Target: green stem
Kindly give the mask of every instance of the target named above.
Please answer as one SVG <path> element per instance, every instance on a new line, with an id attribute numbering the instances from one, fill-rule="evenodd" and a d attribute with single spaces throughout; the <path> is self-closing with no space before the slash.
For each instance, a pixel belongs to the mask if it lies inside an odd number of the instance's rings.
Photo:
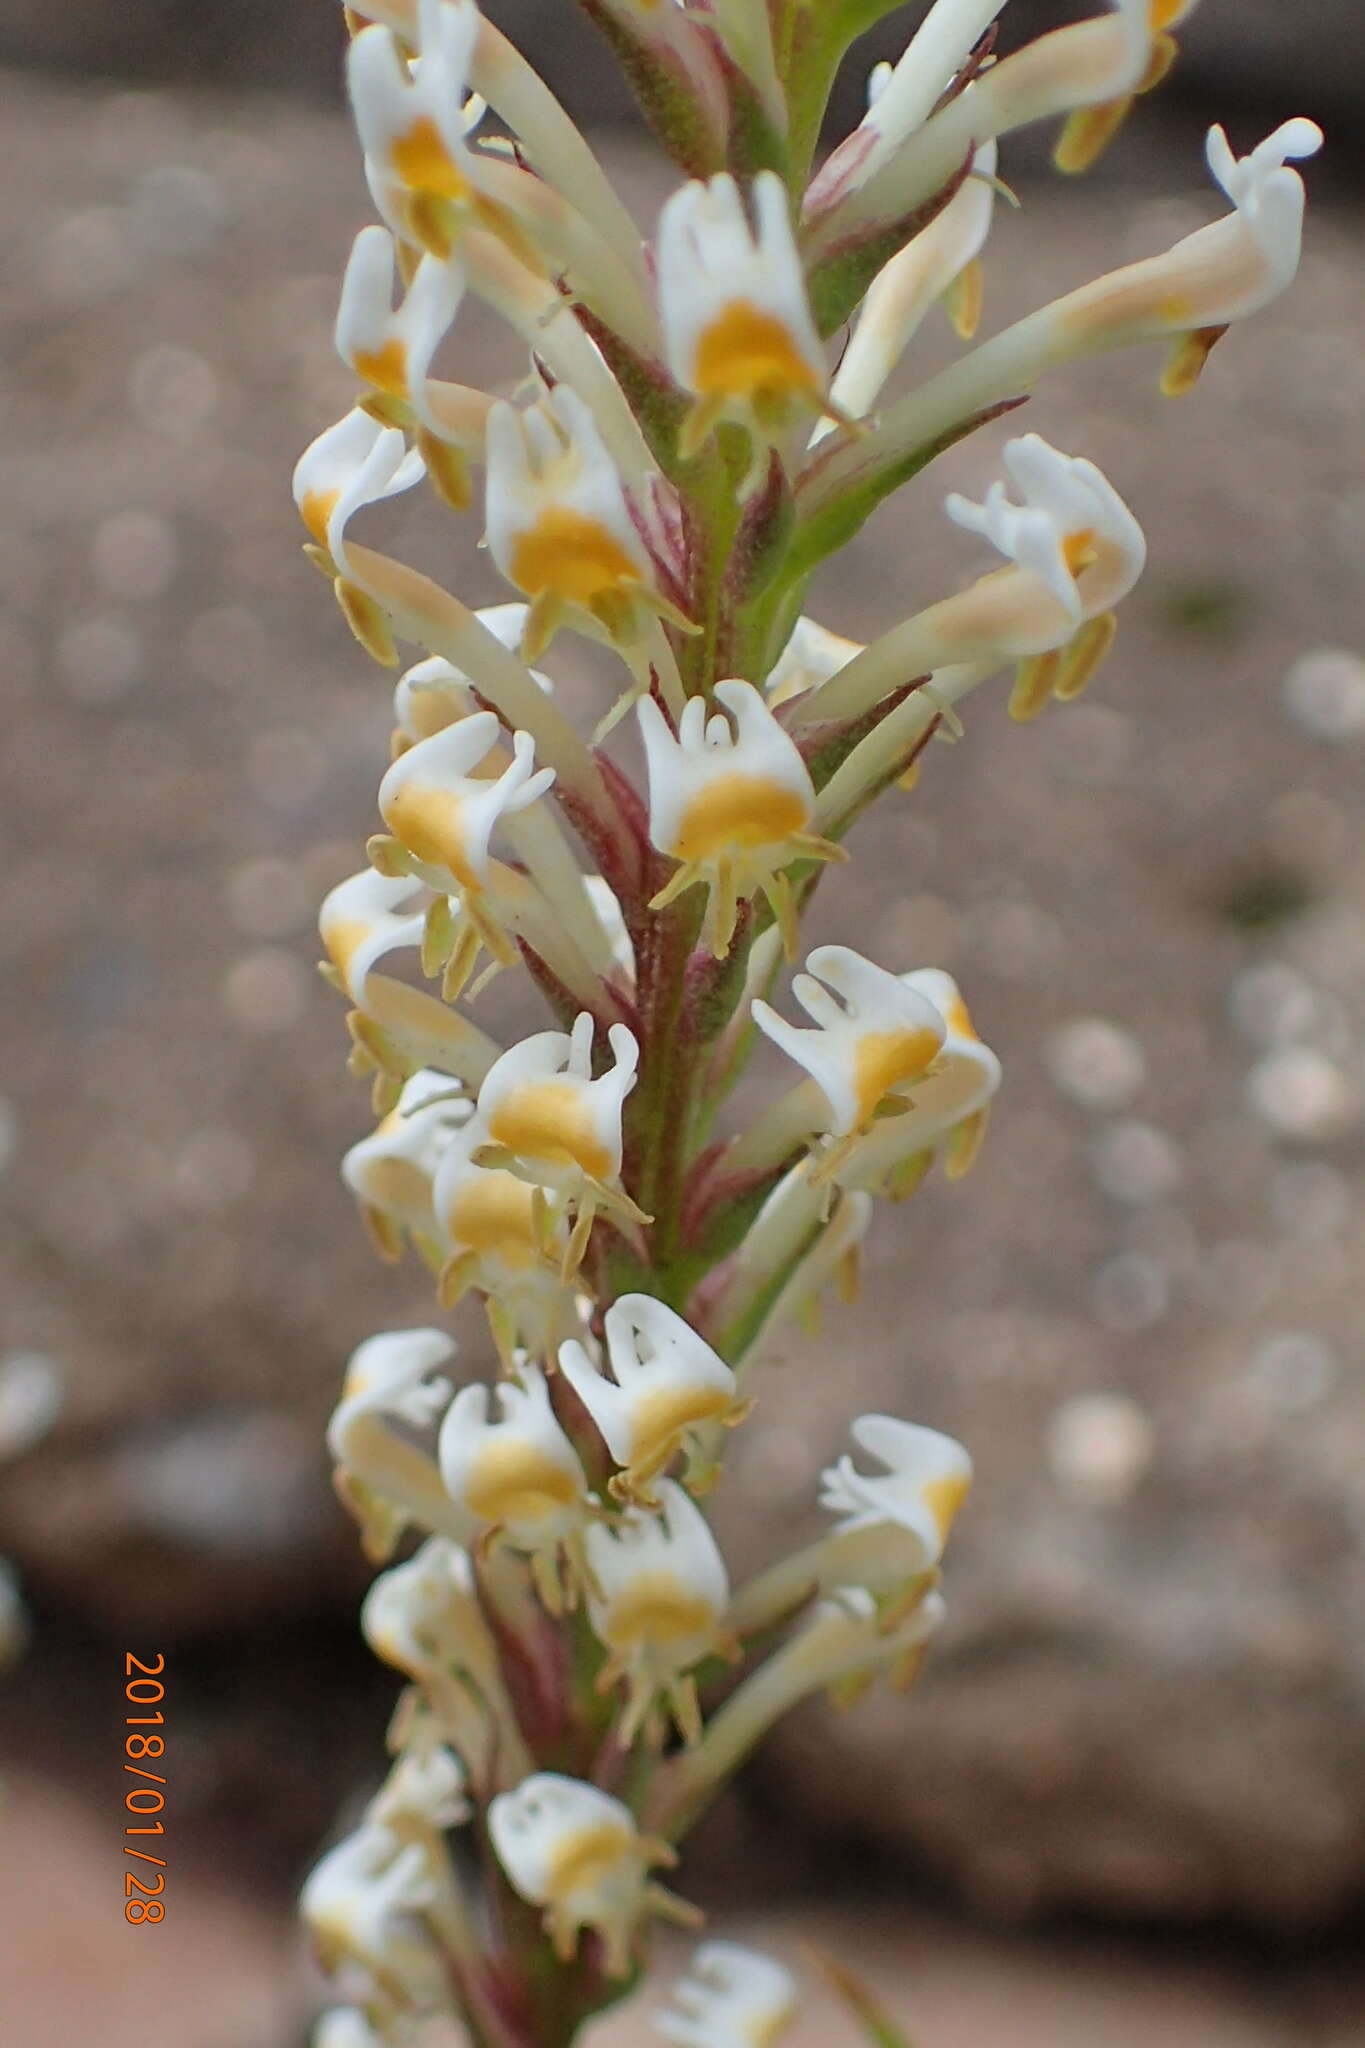
<path id="1" fill-rule="evenodd" d="M 854 34 L 842 17 L 843 10 L 830 0 L 787 0 L 775 32 L 777 67 L 785 90 L 789 112 L 788 141 L 791 189 L 798 198 L 803 192 L 819 140 L 835 77 Z"/>

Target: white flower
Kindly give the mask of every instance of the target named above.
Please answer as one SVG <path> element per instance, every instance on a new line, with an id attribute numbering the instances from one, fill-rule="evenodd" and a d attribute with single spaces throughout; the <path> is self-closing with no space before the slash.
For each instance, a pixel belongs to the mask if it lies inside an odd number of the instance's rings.
<path id="1" fill-rule="evenodd" d="M 635 1085 L 639 1056 L 637 1040 L 625 1025 L 613 1024 L 607 1034 L 614 1064 L 594 1079 L 591 1068 L 596 1023 L 586 1010 L 576 1018 L 572 1032 L 539 1032 L 507 1050 L 489 1071 L 479 1092 L 478 1111 L 487 1139 L 483 1157 L 488 1163 L 511 1167 L 542 1187 L 562 1191 L 578 1208 L 574 1234 L 566 1251 L 566 1272 L 577 1268 L 599 1207 L 631 1223 L 648 1222 L 620 1185 L 623 1151 L 622 1117 L 625 1100 Z"/>
<path id="2" fill-rule="evenodd" d="M 541 1595 L 555 1613 L 574 1598 L 583 1579 L 582 1530 L 589 1511 L 588 1485 L 578 1455 L 556 1417 L 545 1375 L 534 1364 L 523 1362 L 517 1379 L 501 1380 L 492 1390 L 480 1383 L 463 1388 L 452 1403 L 441 1427 L 439 1457 L 444 1485 L 457 1506 L 479 1526 L 494 1531 L 511 1548 L 531 1557 Z M 498 1419 L 490 1417 L 490 1397 L 498 1405 Z M 569 1565 L 567 1584 L 561 1570 L 561 1558 Z"/>
<path id="3" fill-rule="evenodd" d="M 809 973 L 793 978 L 793 995 L 817 1028 L 811 1031 L 790 1025 L 764 1001 L 754 1001 L 751 1012 L 760 1029 L 807 1072 L 822 1092 L 829 1107 L 829 1130 L 848 1138 L 868 1125 L 889 1096 L 906 1096 L 930 1069 L 945 1040 L 945 1022 L 933 1004 L 903 981 L 843 945 L 817 947 L 808 958 Z"/>
<path id="4" fill-rule="evenodd" d="M 824 627 L 806 614 L 798 618 L 786 645 L 764 681 L 764 695 L 769 705 L 778 706 L 827 681 L 862 651 L 862 643 L 853 642 Z"/>
<path id="5" fill-rule="evenodd" d="M 429 1852 L 418 1841 L 404 1841 L 387 1826 L 364 1824 L 323 1856 L 306 1881 L 300 1896 L 300 1912 L 314 1939 L 322 1969 L 331 1976 L 348 1964 L 358 1965 L 391 1995 L 420 2007 L 438 2004 L 444 1970 L 426 1915 L 437 1899 L 437 1882 Z"/>
<path id="6" fill-rule="evenodd" d="M 905 987 L 936 1008 L 946 1028 L 941 1051 L 927 1075 L 914 1089 L 911 1104 L 901 1113 L 878 1121 L 859 1140 L 834 1176 L 843 1187 L 880 1190 L 895 1195 L 909 1192 L 937 1146 L 946 1139 L 945 1166 L 950 1179 L 961 1178 L 972 1164 L 984 1132 L 987 1107 L 1001 1080 L 1000 1060 L 979 1038 L 955 980 L 941 969 L 920 969 L 899 977 Z"/>
<path id="7" fill-rule="evenodd" d="M 318 546 L 326 551 L 336 572 L 346 574 L 345 531 L 350 519 L 362 508 L 413 487 L 425 473 L 421 455 L 409 450 L 399 429 L 382 425 L 357 408 L 317 437 L 298 460 L 293 475 L 293 493 L 303 521 Z"/>
<path id="8" fill-rule="evenodd" d="M 431 361 L 459 308 L 465 282 L 457 266 L 427 255 L 422 258 L 396 312 L 392 303 L 396 272 L 395 242 L 386 227 L 371 225 L 359 231 L 346 267 L 335 330 L 337 352 L 362 381 L 392 399 L 407 402 L 426 427 L 435 426 L 424 401 Z"/>
<path id="9" fill-rule="evenodd" d="M 729 1941 L 707 1941 L 696 1950 L 687 1973 L 673 1985 L 671 2007 L 654 2016 L 653 2029 L 675 2048 L 772 2048 L 797 2014 L 798 1986 L 791 1974 L 771 1958 Z"/>
<path id="10" fill-rule="evenodd" d="M 694 1461 L 704 1457 L 716 1427 L 736 1424 L 748 1409 L 737 1400 L 735 1374 L 695 1330 L 665 1303 L 643 1293 L 620 1296 L 605 1313 L 604 1328 L 611 1379 L 595 1369 L 581 1343 L 573 1340 L 560 1347 L 559 1366 L 587 1409 L 621 1471 L 612 1484 L 613 1493 L 650 1501 L 652 1483 L 683 1450 Z"/>
<path id="11" fill-rule="evenodd" d="M 510 1370 L 519 1347 L 535 1359 L 551 1359 L 557 1346 L 577 1324 L 572 1293 L 560 1276 L 567 1249 L 567 1231 L 538 1186 L 501 1167 L 479 1165 L 474 1156 L 486 1142 L 485 1128 L 476 1117 L 446 1148 L 433 1183 L 433 1205 L 438 1231 L 448 1255 L 439 1280 L 442 1304 L 452 1307 L 471 1286 L 483 1293 L 491 1328 L 504 1366 Z"/>
<path id="12" fill-rule="evenodd" d="M 587 1609 L 596 1635 L 611 1654 L 598 1683 L 603 1689 L 625 1679 L 629 1698 L 620 1727 L 620 1742 L 631 1744 L 642 1726 L 661 1740 L 655 1701 L 664 1696 L 685 1739 L 695 1743 L 701 1732 L 695 1689 L 687 1675 L 704 1658 L 733 1651 L 721 1629 L 730 1594 L 727 1570 L 707 1521 L 684 1490 L 665 1479 L 658 1486 L 659 1509 L 631 1508 L 611 1520 L 596 1522 L 586 1532 L 586 1555 L 590 1578 Z"/>
<path id="13" fill-rule="evenodd" d="M 367 1810 L 367 1821 L 392 1828 L 395 1833 L 441 1833 L 469 1821 L 472 1811 L 467 1794 L 467 1775 L 463 1764 L 451 1748 L 438 1739 L 429 1718 L 418 1723 L 418 1740 L 409 1742 Z"/>
<path id="14" fill-rule="evenodd" d="M 319 933 L 345 993 L 358 1008 L 365 1008 L 368 981 L 373 967 L 394 950 L 420 947 L 426 921 L 424 910 L 400 911 L 400 907 L 422 891 L 419 879 L 409 875 L 389 877 L 367 868 L 336 885 L 324 899 L 319 914 Z"/>
<path id="15" fill-rule="evenodd" d="M 431 1537 L 408 1559 L 376 1577 L 362 1606 L 361 1625 L 367 1642 L 378 1657 L 428 1686 L 435 1675 L 468 1663 L 476 1678 L 496 1658 L 490 1642 L 480 1639 L 479 1610 L 468 1556 L 461 1547 L 442 1537 Z"/>
<path id="16" fill-rule="evenodd" d="M 469 1556 L 461 1546 L 440 1535 L 428 1538 L 410 1558 L 377 1576 L 361 1608 L 361 1631 L 373 1653 L 419 1685 L 441 1729 L 471 1770 L 486 1771 L 493 1765 L 514 1771 L 526 1752 L 505 1695 L 498 1652 L 483 1616 Z"/>
<path id="17" fill-rule="evenodd" d="M 474 714 L 480 707 L 475 699 L 479 684 L 466 672 L 442 657 L 431 657 L 408 668 L 395 687 L 394 712 L 397 731 L 404 743 L 412 744 Z M 528 606 L 516 602 L 481 608 L 474 616 L 511 652 L 517 652 L 524 637 Z M 554 689 L 549 677 L 532 670 L 540 689 L 548 694 Z"/>
<path id="18" fill-rule="evenodd" d="M 521 731 L 512 735 L 512 758 L 490 778 L 477 773 L 502 738 L 502 729 L 494 712 L 478 712 L 415 743 L 392 762 L 380 783 L 378 803 L 387 826 L 432 886 L 478 895 L 489 879 L 491 840 L 502 818 L 525 810 L 549 789 L 555 779 L 554 769 L 534 769 L 534 740 Z"/>
<path id="19" fill-rule="evenodd" d="M 490 1802 L 488 1823 L 493 1845 L 508 1880 L 523 1899 L 545 1909 L 545 1923 L 560 1961 L 569 1961 L 576 1951 L 580 1929 L 591 1929 L 601 1937 L 607 1974 L 618 1979 L 629 1973 L 636 1929 L 651 1908 L 688 1919 L 692 1917 L 647 1877 L 651 1866 L 677 1861 L 668 1845 L 641 1835 L 629 1808 L 596 1786 L 554 1773 L 539 1773 Z"/>
<path id="20" fill-rule="evenodd" d="M 1013 503 L 998 480 L 980 506 L 953 492 L 944 502 L 950 518 L 958 525 L 984 535 L 1006 557 L 1044 582 L 1061 609 L 1068 631 L 1110 609 L 1134 587 L 1147 554 L 1141 527 L 1100 470 L 1088 460 L 1064 455 L 1034 433 L 1006 443 L 1003 462 L 1024 502 Z"/>
<path id="21" fill-rule="evenodd" d="M 696 695 L 687 700 L 675 735 L 655 700 L 642 698 L 637 711 L 648 765 L 650 837 L 655 848 L 680 864 L 650 907 L 661 909 L 698 882 L 709 888 L 705 936 L 716 958 L 727 954 L 734 933 L 738 903 L 762 889 L 789 946 L 795 937 L 795 911 L 783 869 L 798 858 L 842 859 L 844 854 L 809 830 L 815 806 L 815 790 L 800 752 L 753 685 L 738 679 L 717 682 L 713 694 L 734 722 Z"/>
<path id="22" fill-rule="evenodd" d="M 858 1470 L 847 1453 L 822 1474 L 821 1505 L 841 1518 L 836 1532 L 822 1547 L 825 1584 L 860 1584 L 877 1593 L 888 1592 L 938 1565 L 950 1528 L 971 1483 L 973 1462 L 955 1439 L 929 1428 L 876 1414 L 857 1417 L 850 1430 L 855 1444 L 886 1468 L 885 1473 L 869 1477 Z"/>
<path id="23" fill-rule="evenodd" d="M 490 411 L 487 429 L 486 529 L 490 552 L 502 574 L 531 600 L 522 650 L 528 660 L 537 659 L 562 624 L 571 624 L 626 648 L 637 643 L 651 611 L 687 624 L 658 588 L 658 569 L 621 478 L 586 401 L 563 382 L 525 412 L 501 402 Z"/>
<path id="24" fill-rule="evenodd" d="M 1302 179 L 1288 167 L 1288 161 L 1309 158 L 1318 152 L 1324 139 L 1321 129 L 1312 121 L 1301 117 L 1288 120 L 1243 158 L 1235 157 L 1222 126 L 1214 125 L 1208 132 L 1206 151 L 1210 171 L 1236 209 L 1236 220 L 1243 233 L 1253 242 L 1265 268 L 1248 302 L 1232 296 L 1215 318 L 1243 318 L 1283 292 L 1296 277 L 1300 256 L 1305 197 Z"/>
<path id="25" fill-rule="evenodd" d="M 387 1559 L 408 1522 L 455 1537 L 461 1534 L 432 1457 L 405 1433 L 430 1431 L 451 1398 L 451 1382 L 436 1369 L 454 1358 L 456 1345 L 444 1332 L 429 1328 L 386 1333 L 368 1339 L 351 1355 L 341 1397 L 329 1423 L 326 1442 L 337 1467 L 337 1488 L 362 1524 L 366 1554 L 376 1561 Z"/>
<path id="26" fill-rule="evenodd" d="M 804 274 L 792 230 L 786 186 L 773 171 L 761 171 L 750 188 L 755 221 L 751 227 L 741 190 L 728 172 L 685 185 L 669 198 L 661 214 L 657 242 L 659 294 L 667 363 L 673 377 L 698 400 L 681 435 L 680 453 L 691 455 L 721 419 L 745 425 L 758 445 L 770 444 L 801 414 L 824 409 L 827 381 L 826 363 L 807 300 Z"/>
<path id="27" fill-rule="evenodd" d="M 402 1083 L 424 1067 L 455 1076 L 476 1088 L 498 1055 L 499 1047 L 485 1032 L 435 997 L 393 977 L 373 971 L 394 950 L 422 947 L 430 913 L 400 908 L 423 890 L 420 878 L 407 874 L 389 877 L 369 868 L 337 885 L 324 900 L 319 915 L 319 930 L 330 959 L 326 975 L 357 1006 L 347 1021 L 353 1037 L 352 1071 L 376 1070 L 375 1108 L 379 1114 L 394 1107 Z"/>
<path id="28" fill-rule="evenodd" d="M 444 1149 L 457 1129 L 472 1115 L 472 1104 L 455 1094 L 448 1076 L 424 1069 L 404 1084 L 397 1103 L 372 1134 L 349 1149 L 341 1162 L 342 1179 L 359 1201 L 380 1249 L 389 1257 L 397 1257 L 405 1229 L 420 1241 L 431 1241 L 435 1225 L 431 1186 Z"/>
<path id="29" fill-rule="evenodd" d="M 1208 166 L 1233 205 L 1233 212 L 1193 232 L 1164 253 L 1125 267 L 1073 292 L 1034 318 L 1041 329 L 1064 338 L 1069 353 L 1168 336 L 1181 337 L 1163 379 L 1167 392 L 1179 393 L 1193 386 L 1210 349 L 1227 326 L 1260 310 L 1292 284 L 1300 262 L 1305 200 L 1304 182 L 1288 161 L 1312 156 L 1322 147 L 1323 133 L 1313 121 L 1298 117 L 1284 123 L 1244 158 L 1236 159 L 1220 126 L 1210 128 L 1207 143 Z"/>
<path id="30" fill-rule="evenodd" d="M 352 40 L 348 55 L 348 85 L 357 128 L 371 182 L 387 218 L 404 237 L 445 255 L 473 198 L 478 168 L 466 145 L 467 134 L 482 113 L 482 104 L 468 93 L 468 73 L 481 23 L 475 0 L 417 0 L 418 54 L 409 66 L 390 30 L 377 24 L 365 28 Z"/>
<path id="31" fill-rule="evenodd" d="M 511 759 L 502 745 L 503 730 L 495 713 L 483 710 L 441 728 L 397 754 L 380 783 L 377 802 L 393 839 L 371 842 L 371 857 L 388 871 L 408 869 L 447 899 L 444 916 L 427 930 L 427 962 L 445 963 L 444 996 L 453 1003 L 465 986 L 481 947 L 488 950 L 495 968 L 512 964 L 518 956 L 507 930 L 541 909 L 538 890 L 524 875 L 492 858 L 491 841 L 500 826 L 531 808 L 556 780 L 553 768 L 536 769 L 534 738 L 522 729 L 511 734 Z M 537 938 L 540 950 L 553 943 L 553 931 Z"/>

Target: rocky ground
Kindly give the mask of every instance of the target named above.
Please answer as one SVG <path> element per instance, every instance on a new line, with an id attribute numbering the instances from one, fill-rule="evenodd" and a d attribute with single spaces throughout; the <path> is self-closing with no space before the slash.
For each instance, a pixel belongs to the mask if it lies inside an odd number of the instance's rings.
<path id="1" fill-rule="evenodd" d="M 797 1534 L 852 1406 L 888 1405 L 962 1434 L 981 1472 L 952 1562 L 952 1626 L 917 1698 L 795 1723 L 749 1788 L 765 1832 L 820 1879 L 832 1844 L 874 1852 L 1006 1920 L 1059 1910 L 1302 1928 L 1349 1914 L 1365 1883 L 1365 1418 L 1356 1260 L 1365 1249 L 1361 760 L 1365 742 L 1362 286 L 1355 215 L 1321 205 L 1296 296 L 1221 349 L 1197 398 L 1164 406 L 1151 362 L 1105 361 L 1037 397 L 1027 423 L 1105 465 L 1148 525 L 1154 555 L 1111 666 L 1088 700 L 1017 732 L 993 701 L 870 828 L 816 923 L 891 963 L 950 966 L 1009 1074 L 983 1163 L 965 1187 L 933 1186 L 878 1228 L 862 1307 L 768 1370 L 724 1510 L 735 1557 L 754 1541 L 746 1502 L 768 1503 L 767 1544 Z M 15 1782 L 21 1994 L 66 1914 L 144 2029 L 158 1985 L 94 1904 L 105 1820 L 87 1786 L 115 1649 L 168 1647 L 184 1676 L 185 1822 L 212 1867 L 269 1867 L 270 1899 L 225 1908 L 208 1867 L 186 1917 L 183 2048 L 274 2048 L 285 2038 L 279 1901 L 375 1737 L 387 1688 L 346 1645 L 362 1575 L 327 1487 L 319 1436 L 347 1349 L 372 1329 L 429 1313 L 419 1273 L 376 1269 L 327 1164 L 364 1126 L 362 1099 L 341 1074 L 340 1010 L 312 973 L 315 900 L 360 858 L 388 724 L 385 686 L 353 648 L 298 553 L 287 464 L 350 395 L 327 341 L 339 264 L 365 206 L 351 141 L 338 119 L 277 104 L 49 85 L 0 78 L 0 119 L 25 176 L 0 194 L 0 669 L 5 697 L 5 1203 L 3 1344 L 52 1357 L 68 1387 L 63 1424 L 0 1497 L 0 1548 L 17 1557 L 39 1615 L 36 1647 L 0 1716 L 7 1753 L 46 1774 Z M 931 2044 L 1029 2040 L 1072 1999 L 1076 2040 L 1347 2044 L 1350 2016 L 1229 1969 L 968 1937 L 915 1914 L 867 1925 L 868 1954 Z M 992 322 L 1208 217 L 1194 138 L 1148 125 L 1095 186 L 1037 191 L 1001 221 L 987 279 Z M 977 566 L 937 510 L 941 490 L 988 480 L 997 443 L 958 449 L 903 508 L 882 518 L 822 595 L 823 617 L 848 632 L 886 623 Z M 502 596 L 470 525 L 449 524 L 443 570 L 467 596 Z M 462 376 L 500 382 L 499 337 L 474 314 L 461 327 Z M 73 2038 L 72 2005 L 24 2004 L 24 2048 Z M 614 147 L 624 186 L 652 204 L 658 178 L 626 143 Z M 199 2022 L 207 1983 L 236 1988 L 242 2017 Z M 512 992 L 494 985 L 489 1028 L 516 1029 Z"/>

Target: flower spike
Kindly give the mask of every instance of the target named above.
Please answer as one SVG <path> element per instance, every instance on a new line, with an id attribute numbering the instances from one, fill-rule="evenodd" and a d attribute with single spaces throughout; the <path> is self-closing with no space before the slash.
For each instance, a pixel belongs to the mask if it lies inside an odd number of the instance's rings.
<path id="1" fill-rule="evenodd" d="M 576 1339 L 560 1347 L 559 1365 L 598 1427 L 620 1470 L 610 1487 L 618 1497 L 653 1503 L 653 1483 L 680 1453 L 687 1453 L 691 1491 L 703 1489 L 713 1475 L 711 1461 L 716 1428 L 736 1426 L 750 1406 L 738 1399 L 734 1372 L 686 1321 L 664 1303 L 646 1294 L 620 1296 L 605 1314 L 604 1327 L 611 1379 L 597 1369 Z"/>
<path id="2" fill-rule="evenodd" d="M 430 2028 L 521 2047 L 591 2030 L 644 1966 L 650 1915 L 693 1921 L 655 1875 L 776 1720 L 820 1692 L 847 1706 L 882 1673 L 910 1684 L 942 1619 L 946 1543 L 973 1474 L 967 1449 L 935 1428 L 865 1413 L 820 1474 L 823 1528 L 735 1590 L 704 1506 L 754 1375 L 794 1321 L 813 1336 L 830 1297 L 852 1300 L 878 1208 L 971 1167 L 1002 1072 L 947 972 L 885 970 L 849 943 L 798 947 L 802 917 L 872 801 L 931 772 L 969 694 L 1003 672 L 1017 721 L 1079 695 L 1106 655 L 1147 551 L 1139 523 L 1095 464 L 1020 433 L 976 497 L 947 496 L 960 554 L 996 552 L 917 610 L 855 643 L 800 612 L 815 576 L 889 496 L 1072 359 L 1153 340 L 1170 350 L 1163 388 L 1188 391 L 1227 325 L 1269 302 L 1296 274 L 1315 123 L 1291 119 L 1240 158 L 1217 127 L 1206 147 L 1224 218 L 977 340 L 1005 138 L 1034 123 L 1061 130 L 1057 163 L 1082 170 L 1169 65 L 1190 0 L 1088 0 L 1063 27 L 996 35 L 1007 0 L 922 0 L 900 60 L 873 70 L 864 120 L 812 169 L 832 69 L 892 0 L 583 0 L 681 179 L 647 239 L 561 104 L 477 0 L 346 0 L 349 89 L 377 217 L 350 250 L 334 331 L 356 402 L 299 460 L 293 487 L 313 560 L 367 651 L 399 674 L 369 870 L 338 883 L 322 907 L 323 975 L 348 1000 L 352 1072 L 371 1077 L 376 1127 L 342 1166 L 382 1252 L 419 1251 L 444 1308 L 478 1295 L 501 1371 L 463 1385 L 441 1328 L 390 1331 L 357 1347 L 327 1431 L 338 1488 L 376 1561 L 421 1546 L 377 1577 L 361 1613 L 367 1643 L 405 1682 L 389 1728 L 390 1774 L 304 1894 L 333 1985 L 314 2048 L 410 2048 Z M 670 2048 L 774 2048 L 796 2012 L 796 1985 L 782 1965 L 725 1942 L 704 1943 L 655 2022 Z M 350 537 L 358 512 L 419 482 L 463 509 L 480 465 L 488 559 L 512 601 L 476 611 L 419 567 Z M 460 1013 L 499 968 L 519 965 L 546 1012 L 504 1046 Z M 488 392 L 441 374 L 468 294 L 513 344 Z M 732 1099 L 760 1035 L 793 1063 L 766 1101 Z M 940 306 L 955 332 L 916 380 L 911 348 Z M 620 664 L 594 731 L 578 717 L 584 685 Z M 17 1648 L 13 1585 L 0 1559 L 0 1661 Z M 562 632 L 565 670 L 554 682 L 531 666 Z"/>
<path id="3" fill-rule="evenodd" d="M 709 714 L 702 698 L 689 698 L 675 735 L 656 702 L 642 698 L 637 711 L 648 764 L 651 842 L 680 865 L 650 906 L 660 910 L 699 882 L 709 890 L 703 939 L 717 959 L 728 955 L 740 903 L 761 889 L 782 933 L 789 958 L 795 947 L 795 910 L 785 869 L 797 859 L 844 860 L 844 851 L 810 830 L 816 793 L 798 749 L 754 686 L 740 679 L 717 682 L 713 693 L 725 711 Z"/>

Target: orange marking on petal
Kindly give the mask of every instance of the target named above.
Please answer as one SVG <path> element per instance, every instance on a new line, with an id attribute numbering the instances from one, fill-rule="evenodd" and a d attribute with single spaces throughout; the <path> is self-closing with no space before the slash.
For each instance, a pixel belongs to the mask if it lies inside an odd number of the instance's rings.
<path id="1" fill-rule="evenodd" d="M 489 1114 L 489 1136 L 520 1158 L 576 1166 L 594 1180 L 607 1181 L 615 1170 L 615 1159 L 598 1136 L 584 1083 L 565 1079 L 523 1084 L 515 1089 Z"/>
<path id="2" fill-rule="evenodd" d="M 387 802 L 384 815 L 390 830 L 411 855 L 418 859 L 446 869 L 467 889 L 476 890 L 480 884 L 469 863 L 462 819 L 463 801 L 457 792 L 414 783 L 402 785 Z"/>
<path id="3" fill-rule="evenodd" d="M 507 1521 L 535 1522 L 549 1519 L 578 1501 L 581 1492 L 575 1475 L 528 1443 L 514 1439 L 492 1440 L 483 1447 L 464 1490 L 466 1504 L 472 1513 L 491 1524 Z"/>
<path id="4" fill-rule="evenodd" d="M 304 493 L 299 502 L 300 515 L 307 529 L 319 545 L 325 547 L 327 543 L 327 529 L 330 518 L 340 495 L 338 490 L 326 491 L 312 490 Z"/>
<path id="5" fill-rule="evenodd" d="M 706 396 L 737 396 L 752 400 L 780 398 L 794 392 L 818 396 L 823 388 L 823 374 L 802 353 L 784 321 L 743 299 L 730 303 L 702 332 L 697 340 L 693 371 L 694 389 Z"/>
<path id="6" fill-rule="evenodd" d="M 456 1243 L 477 1252 L 497 1254 L 513 1266 L 524 1267 L 532 1263 L 537 1255 L 537 1236 L 535 1224 L 535 1189 L 510 1173 L 491 1168 L 457 1191 L 444 1219 L 449 1234 Z"/>
<path id="7" fill-rule="evenodd" d="M 887 1094 L 898 1086 L 922 1076 L 941 1048 L 938 1033 L 926 1027 L 921 1029 L 863 1034 L 859 1039 L 855 1053 L 854 1074 L 860 1123 L 870 1117 Z"/>
<path id="8" fill-rule="evenodd" d="M 923 1497 L 938 1530 L 941 1542 L 946 1542 L 952 1524 L 970 1487 L 970 1476 L 962 1473 L 951 1473 L 926 1482 L 923 1488 Z"/>
<path id="9" fill-rule="evenodd" d="M 804 795 L 764 776 L 735 771 L 715 775 L 687 802 L 671 853 L 681 861 L 701 860 L 735 848 L 753 848 L 780 844 L 805 828 L 809 821 L 809 801 Z"/>
<path id="10" fill-rule="evenodd" d="M 516 537 L 511 564 L 512 580 L 530 597 L 550 592 L 570 602 L 588 607 L 594 599 L 640 581 L 639 566 L 601 522 L 562 505 L 545 508 L 532 527 Z"/>
<path id="11" fill-rule="evenodd" d="M 363 380 L 394 397 L 403 398 L 407 393 L 406 350 L 402 342 L 396 337 L 390 337 L 376 350 L 356 350 L 352 360 L 355 371 Z"/>
<path id="12" fill-rule="evenodd" d="M 390 148 L 390 159 L 396 175 L 409 189 L 457 201 L 467 197 L 470 190 L 469 181 L 452 157 L 433 118 L 424 114 L 418 116 L 406 134 L 395 139 Z"/>

